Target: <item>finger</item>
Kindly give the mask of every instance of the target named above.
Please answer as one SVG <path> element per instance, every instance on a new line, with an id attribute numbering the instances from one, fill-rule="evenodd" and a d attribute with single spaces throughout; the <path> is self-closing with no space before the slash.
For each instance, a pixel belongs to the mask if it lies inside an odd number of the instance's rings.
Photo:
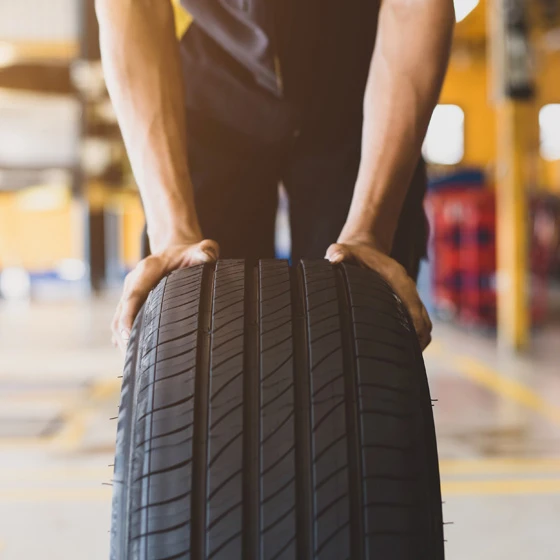
<path id="1" fill-rule="evenodd" d="M 399 298 L 400 298 L 407 310 L 410 316 L 419 340 L 421 344 L 425 343 L 431 330 L 428 320 L 426 322 L 427 313 L 418 294 L 415 284 L 409 276 L 405 269 L 397 263 L 395 263 L 388 274 L 386 279 L 390 284 Z"/>
<path id="2" fill-rule="evenodd" d="M 126 354 L 127 349 L 127 345 L 120 335 L 117 339 L 117 344 L 118 348 L 124 356 L 125 353 Z"/>
<path id="3" fill-rule="evenodd" d="M 389 257 L 370 251 L 361 251 L 358 259 L 367 267 L 376 271 L 388 282 L 407 310 L 412 321 L 414 329 L 421 345 L 429 343 L 430 329 L 429 324 L 426 320 L 423 311 L 424 307 L 417 291 L 415 283 L 410 277 L 404 267 Z"/>
<path id="4" fill-rule="evenodd" d="M 333 264 L 337 264 L 345 260 L 348 260 L 350 256 L 348 249 L 342 244 L 335 243 L 329 246 L 327 250 L 325 258 Z"/>
<path id="5" fill-rule="evenodd" d="M 113 333 L 114 334 L 118 325 L 118 319 L 119 319 L 122 307 L 122 300 L 120 300 L 118 304 L 112 319 L 111 324 L 111 329 Z"/>
<path id="6" fill-rule="evenodd" d="M 422 312 L 424 320 L 427 326 L 430 333 L 433 329 L 433 324 L 431 320 L 428 312 L 424 305 L 422 305 Z"/>
<path id="7" fill-rule="evenodd" d="M 421 350 L 424 351 L 431 342 L 432 340 L 432 338 L 430 334 L 427 334 L 420 342 Z"/>
<path id="8" fill-rule="evenodd" d="M 134 274 L 130 276 L 130 282 L 123 295 L 122 302 L 122 306 L 118 323 L 118 335 L 122 339 L 123 343 L 127 344 L 129 339 L 133 323 L 139 311 L 146 300 L 150 292 L 166 274 L 166 270 L 162 262 L 159 258 L 151 256 L 141 261 L 135 270 Z"/>
<path id="9" fill-rule="evenodd" d="M 219 246 L 216 241 L 210 240 L 205 240 L 198 244 L 198 249 L 207 255 L 211 262 L 216 261 L 219 257 L 220 251 Z"/>
<path id="10" fill-rule="evenodd" d="M 126 348 L 120 334 L 119 328 L 120 320 L 122 312 L 122 297 L 118 305 L 113 318 L 112 323 L 112 343 L 114 347 L 124 352 Z"/>
<path id="11" fill-rule="evenodd" d="M 122 298 L 118 304 L 111 323 L 112 339 L 115 346 L 119 345 L 118 344 L 118 331 L 119 321 L 121 313 L 122 307 Z"/>
<path id="12" fill-rule="evenodd" d="M 124 299 L 121 313 L 119 318 L 117 338 L 121 340 L 125 347 L 128 343 L 133 324 L 136 317 L 143 304 L 146 300 L 151 288 L 144 288 L 136 290 L 132 290 Z"/>
<path id="13" fill-rule="evenodd" d="M 189 248 L 186 254 L 186 261 L 188 266 L 210 263 L 214 262 L 218 259 L 219 253 L 219 249 L 216 243 L 209 241 L 205 241 Z"/>
<path id="14" fill-rule="evenodd" d="M 422 307 L 422 314 L 424 322 L 426 329 L 421 345 L 422 351 L 429 345 L 432 339 L 431 333 L 433 326 L 428 313 L 424 305 Z"/>

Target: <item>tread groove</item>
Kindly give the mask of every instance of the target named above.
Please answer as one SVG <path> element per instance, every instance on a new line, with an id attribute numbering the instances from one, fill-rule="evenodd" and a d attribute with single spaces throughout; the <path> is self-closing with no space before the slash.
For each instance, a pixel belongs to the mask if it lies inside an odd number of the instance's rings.
<path id="1" fill-rule="evenodd" d="M 208 494 L 208 500 L 210 500 L 226 486 L 230 482 L 235 478 L 241 474 L 242 474 L 240 470 L 236 470 L 224 480 Z"/>
<path id="2" fill-rule="evenodd" d="M 232 444 L 236 442 L 236 440 L 243 436 L 243 431 L 241 431 L 231 438 L 214 456 L 209 462 L 208 464 L 208 468 L 211 468 L 217 460 Z"/>
<path id="3" fill-rule="evenodd" d="M 273 327 L 268 330 L 261 332 L 261 337 L 269 334 L 291 323 L 292 320 L 291 317 L 289 319 Z M 281 294 L 285 296 L 287 294 Z"/>
<path id="4" fill-rule="evenodd" d="M 320 358 L 317 362 L 312 365 L 312 370 L 316 369 L 319 365 L 323 363 L 334 354 L 340 351 L 341 349 L 342 348 L 337 346 L 329 351 L 329 352 Z"/>
<path id="5" fill-rule="evenodd" d="M 167 500 L 162 500 L 162 501 L 145 504 L 134 509 L 131 513 L 135 513 L 144 509 L 148 509 L 151 507 L 155 507 L 172 503 L 173 503 L 187 497 L 192 493 L 189 491 L 182 494 L 173 497 Z"/>
<path id="6" fill-rule="evenodd" d="M 152 381 L 147 384 L 140 389 L 139 394 L 140 394 L 149 388 L 158 383 L 162 381 L 163 381 L 177 377 L 179 377 L 183 375 L 189 371 L 191 371 L 196 367 L 194 366 L 189 368 L 188 368 L 177 373 L 162 377 L 159 377 L 159 378 Z"/>
<path id="7" fill-rule="evenodd" d="M 156 338 L 155 348 L 156 358 L 157 363 L 157 350 L 159 342 L 159 328 L 161 321 L 161 312 L 163 305 L 168 278 L 166 277 L 164 281 L 161 297 L 158 304 L 159 312 L 157 317 Z M 151 450 L 147 452 L 148 454 L 148 472 L 137 478 L 133 481 L 133 484 L 143 479 L 147 479 L 148 487 L 148 495 L 149 493 L 149 477 L 151 476 L 152 452 Z M 148 515 L 144 515 L 143 523 L 146 533 L 150 533 L 150 519 Z M 155 400 L 155 388 L 154 383 L 150 383 L 151 387 L 151 407 L 153 411 Z M 153 423 L 154 415 L 152 414 L 150 418 L 149 439 L 153 432 Z M 145 556 L 145 560 L 148 560 L 148 547 L 144 546 Z M 154 379 L 156 374 L 156 367 L 153 370 Z M 138 423 L 139 421 L 146 416 L 144 415 L 137 420 Z M 142 487 L 142 495 L 144 493 Z"/>
<path id="8" fill-rule="evenodd" d="M 262 442 L 262 444 L 266 443 L 269 439 L 283 427 L 294 415 L 294 411 L 292 409 L 287 416 L 272 430 Z"/>
<path id="9" fill-rule="evenodd" d="M 187 526 L 190 525 L 190 521 L 186 521 L 181 523 L 174 526 L 163 529 L 156 530 L 142 533 L 132 538 L 132 540 L 138 540 L 149 536 L 168 533 Z M 146 549 L 147 551 L 147 546 Z"/>
<path id="10" fill-rule="evenodd" d="M 194 402 L 193 448 L 199 452 L 193 454 L 191 512 L 192 519 L 190 540 L 191 544 L 191 560 L 206 560 L 207 484 L 208 440 L 207 441 L 209 405 L 209 378 L 211 371 L 211 355 L 214 293 L 215 289 L 216 267 L 212 265 L 205 265 L 203 269 L 200 306 L 199 330 L 197 340 L 196 392 Z"/>
<path id="11" fill-rule="evenodd" d="M 346 405 L 346 419 L 348 435 L 347 451 L 348 455 L 348 480 L 350 511 L 350 557 L 358 559 L 369 556 L 365 536 L 363 513 L 363 496 L 362 469 L 363 461 L 362 450 L 363 436 L 361 432 L 360 409 L 360 398 L 358 390 L 358 367 L 354 334 L 350 289 L 349 282 L 345 265 L 335 266 L 336 286 L 340 309 L 340 320 L 342 335 L 342 348 L 345 379 Z"/>
<path id="12" fill-rule="evenodd" d="M 125 481 L 126 495 L 125 499 L 121 495 L 120 502 L 119 514 L 124 521 L 124 525 L 120 533 L 116 546 L 118 547 L 117 556 L 128 557 L 130 538 L 130 517 L 127 511 L 128 504 L 131 504 L 132 485 L 131 485 L 134 449 L 134 445 L 128 445 L 128 457 L 124 474 Z M 136 372 L 137 366 L 140 362 L 143 349 L 139 339 L 136 348 L 130 360 L 130 371 L 125 380 L 130 384 L 128 395 L 130 395 L 132 404 L 136 402 L 138 390 L 138 384 L 136 381 Z M 134 331 L 134 336 L 140 339 L 142 335 L 145 318 L 146 308 L 150 300 L 150 296 L 145 305 L 140 311 Z M 135 411 L 131 409 L 131 413 L 127 415 L 127 429 L 131 443 L 135 441 Z"/>
<path id="13" fill-rule="evenodd" d="M 294 447 L 290 446 L 286 451 L 271 464 L 265 469 L 262 471 L 261 475 L 264 476 L 269 472 L 272 470 L 280 463 L 291 453 L 294 451 Z"/>
<path id="14" fill-rule="evenodd" d="M 265 499 L 261 501 L 261 505 L 264 505 L 287 488 L 292 484 L 295 482 L 295 477 L 292 477 L 285 483 L 278 488 L 271 494 Z"/>
<path id="15" fill-rule="evenodd" d="M 294 428 L 296 463 L 296 541 L 297 557 L 302 559 L 312 558 L 315 547 L 314 538 L 314 532 L 311 520 L 315 518 L 312 493 L 313 483 L 312 463 L 310 381 L 310 374 L 311 370 L 308 339 L 309 319 L 305 309 L 306 294 L 304 264 L 300 263 L 292 268 L 290 272 L 292 295 L 292 323 L 293 335 L 295 402 L 295 415 Z"/>
<path id="16" fill-rule="evenodd" d="M 261 379 L 261 383 L 262 383 L 271 377 L 275 374 L 287 363 L 293 358 L 293 353 L 290 353 L 287 357 L 270 372 L 265 376 Z"/>
<path id="17" fill-rule="evenodd" d="M 153 417 L 154 413 L 159 412 L 163 410 L 169 409 L 186 403 L 194 399 L 194 394 L 177 401 L 173 402 L 162 406 L 161 407 L 153 408 L 138 418 L 137 421 L 140 421 L 144 419 L 149 416 Z M 152 381 L 151 386 L 153 387 L 154 383 Z"/>
<path id="18" fill-rule="evenodd" d="M 259 441 L 260 437 L 260 393 L 259 389 L 260 375 L 260 341 L 259 334 L 260 328 L 259 305 L 261 296 L 260 291 L 260 264 L 256 266 L 248 261 L 245 267 L 245 303 L 244 375 L 243 398 L 244 404 L 243 421 L 244 425 L 243 448 L 243 485 L 242 502 L 244 522 L 242 540 L 242 558 L 249 560 L 260 560 L 261 541 L 260 514 L 260 483 L 259 479 L 260 451 Z"/>

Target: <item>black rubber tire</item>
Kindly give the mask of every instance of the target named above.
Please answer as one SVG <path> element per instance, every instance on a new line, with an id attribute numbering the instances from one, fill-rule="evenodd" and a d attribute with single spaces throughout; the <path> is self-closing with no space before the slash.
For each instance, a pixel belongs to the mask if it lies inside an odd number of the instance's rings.
<path id="1" fill-rule="evenodd" d="M 331 266 L 327 261 L 306 261 L 291 270 L 286 262 L 269 260 L 254 266 L 241 261 L 225 261 L 173 272 L 151 294 L 134 326 L 126 361 L 119 417 L 115 466 L 111 550 L 111 560 L 312 560 L 440 560 L 444 558 L 439 474 L 431 401 L 421 352 L 405 310 L 388 285 L 374 272 L 352 266 Z"/>

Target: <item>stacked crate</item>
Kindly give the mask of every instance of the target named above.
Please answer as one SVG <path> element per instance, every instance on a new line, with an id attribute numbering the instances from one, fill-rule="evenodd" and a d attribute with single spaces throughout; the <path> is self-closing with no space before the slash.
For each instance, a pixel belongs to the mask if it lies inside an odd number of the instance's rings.
<path id="1" fill-rule="evenodd" d="M 497 320 L 496 285 L 496 205 L 494 192 L 486 188 L 454 189 L 431 193 L 427 199 L 427 207 L 432 233 L 430 255 L 432 267 L 432 287 L 434 307 L 441 318 L 455 318 L 464 323 L 494 327 Z M 544 322 L 548 306 L 547 281 L 559 233 L 560 219 L 551 213 L 550 200 L 534 194 L 530 202 L 530 226 L 528 234 L 531 319 L 533 326 Z"/>
<path id="2" fill-rule="evenodd" d="M 432 236 L 431 256 L 432 260 L 434 304 L 440 315 L 448 317 L 459 317 L 463 322 L 492 325 L 496 322 L 496 302 L 495 285 L 496 263 L 495 228 L 495 199 L 492 191 L 484 189 L 466 189 L 432 194 L 428 199 L 428 212 L 431 218 Z"/>
<path id="3" fill-rule="evenodd" d="M 443 196 L 435 194 L 428 197 L 426 202 L 428 218 L 430 222 L 431 238 L 430 256 L 432 277 L 432 290 L 434 305 L 439 315 L 448 318 L 455 317 L 459 313 L 461 292 L 461 281 L 459 252 L 461 240 L 462 206 L 451 196 Z"/>
<path id="4" fill-rule="evenodd" d="M 461 294 L 460 316 L 463 322 L 488 325 L 496 325 L 496 242 L 495 197 L 493 192 L 488 190 L 478 191 L 468 191 L 461 194 L 461 201 L 464 216 L 461 231 L 461 242 L 459 252 L 460 267 L 463 278 L 463 290 Z"/>

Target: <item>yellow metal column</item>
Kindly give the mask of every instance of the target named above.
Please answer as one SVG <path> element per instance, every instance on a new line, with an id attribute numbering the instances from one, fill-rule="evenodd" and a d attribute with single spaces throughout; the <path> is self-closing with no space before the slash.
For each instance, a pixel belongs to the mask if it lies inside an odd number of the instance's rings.
<path id="1" fill-rule="evenodd" d="M 490 0 L 489 21 L 488 29 L 492 46 L 492 60 L 491 67 L 494 99 L 496 103 L 497 125 L 496 185 L 497 220 L 497 285 L 498 339 L 501 346 L 515 351 L 522 350 L 529 343 L 529 311 L 527 255 L 528 251 L 527 170 L 528 139 L 530 138 L 531 100 L 533 96 L 533 87 L 529 49 L 529 34 L 527 12 L 527 0 Z"/>
<path id="2" fill-rule="evenodd" d="M 525 103 L 504 98 L 497 104 L 497 133 L 498 137 L 496 175 L 497 231 L 497 274 L 498 336 L 500 344 L 514 350 L 521 350 L 527 345 L 529 337 L 529 306 L 527 280 L 528 272 L 527 262 L 528 222 L 525 162 L 527 152 L 525 126 L 528 111 Z"/>

